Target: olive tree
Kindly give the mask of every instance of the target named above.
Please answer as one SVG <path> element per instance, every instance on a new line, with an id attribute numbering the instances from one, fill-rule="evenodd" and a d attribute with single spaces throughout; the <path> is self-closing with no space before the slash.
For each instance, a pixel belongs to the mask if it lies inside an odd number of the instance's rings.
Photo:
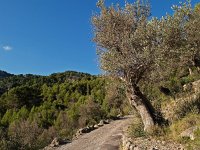
<path id="1" fill-rule="evenodd" d="M 190 19 L 188 18 L 190 11 L 188 5 L 183 5 L 184 7 L 175 8 L 175 12 L 173 16 L 168 15 L 159 20 L 155 18 L 149 20 L 150 11 L 150 7 L 148 3 L 144 3 L 139 0 L 132 4 L 126 2 L 123 8 L 118 5 L 114 6 L 106 7 L 103 0 L 101 0 L 96 4 L 101 10 L 99 14 L 93 15 L 92 20 L 94 28 L 94 41 L 96 42 L 101 68 L 108 74 L 120 78 L 125 83 L 127 91 L 126 94 L 131 105 L 136 108 L 142 119 L 144 126 L 144 130 L 148 132 L 157 122 L 152 105 L 151 104 L 142 92 L 139 87 L 141 81 L 149 81 L 164 76 L 166 72 L 169 73 L 169 70 L 177 67 L 181 67 L 189 62 L 194 54 L 188 46 L 187 32 L 186 25 Z"/>
<path id="2" fill-rule="evenodd" d="M 200 3 L 198 3 L 195 7 L 195 9 L 190 12 L 189 15 L 189 20 L 186 24 L 186 28 L 187 42 L 189 44 L 188 48 L 192 50 L 191 51 L 194 53 L 192 60 L 194 66 L 198 67 L 199 70 L 200 64 Z"/>
<path id="3" fill-rule="evenodd" d="M 183 3 L 179 6 L 173 6 L 174 12 L 172 16 L 168 15 L 159 20 L 159 26 L 161 30 L 160 33 L 161 33 L 160 44 L 159 46 L 161 47 L 160 51 L 163 55 L 165 57 L 162 57 L 162 62 L 164 62 L 163 68 L 159 68 L 163 70 L 159 72 L 161 73 L 161 74 L 166 71 L 171 71 L 174 69 L 190 67 L 196 65 L 197 60 L 199 59 L 200 43 L 199 25 L 200 25 L 199 21 L 200 15 L 197 11 L 197 9 L 192 9 L 190 2 L 185 2 L 187 3 Z"/>

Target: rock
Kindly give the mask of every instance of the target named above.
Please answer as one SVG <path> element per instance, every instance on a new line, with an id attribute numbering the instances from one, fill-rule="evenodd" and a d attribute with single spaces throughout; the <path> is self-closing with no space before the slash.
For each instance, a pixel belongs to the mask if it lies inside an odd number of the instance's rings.
<path id="1" fill-rule="evenodd" d="M 55 148 L 53 147 L 58 147 L 59 145 L 63 145 L 69 143 L 71 143 L 71 141 L 67 139 L 55 138 L 54 138 L 50 145 L 45 147 L 44 150 L 50 150 Z"/>
<path id="2" fill-rule="evenodd" d="M 129 150 L 131 145 L 131 142 L 127 142 L 125 146 L 125 150 Z"/>
<path id="3" fill-rule="evenodd" d="M 104 125 L 104 121 L 102 120 L 101 120 L 98 125 L 100 127 Z"/>
<path id="4" fill-rule="evenodd" d="M 59 139 L 59 145 L 63 145 L 69 143 L 71 143 L 71 140 L 67 139 Z"/>
<path id="5" fill-rule="evenodd" d="M 88 129 L 86 127 L 81 129 L 81 133 L 87 133 L 88 131 Z"/>
<path id="6" fill-rule="evenodd" d="M 52 147 L 58 147 L 59 146 L 59 142 L 58 138 L 54 138 L 54 139 L 49 146 Z"/>
<path id="7" fill-rule="evenodd" d="M 124 134 L 122 136 L 122 149 L 125 150 L 179 150 L 177 149 L 182 150 L 184 150 L 184 148 L 181 144 L 173 142 L 174 141 L 164 141 L 152 138 L 148 138 L 142 137 L 144 138 L 138 137 L 140 138 L 129 139 L 128 135 Z"/>
<path id="8" fill-rule="evenodd" d="M 42 150 L 55 150 L 55 148 L 53 147 L 47 146 Z"/>
<path id="9" fill-rule="evenodd" d="M 94 130 L 94 128 L 95 130 L 94 125 L 90 125 L 89 127 L 90 131 Z"/>
<path id="10" fill-rule="evenodd" d="M 179 148 L 176 149 L 178 150 L 184 150 L 184 148 L 183 147 L 179 147 Z"/>
<path id="11" fill-rule="evenodd" d="M 195 81 L 184 85 L 183 86 L 183 90 L 186 91 L 191 91 L 191 90 L 195 92 L 196 93 L 198 93 L 200 90 L 200 80 Z"/>
<path id="12" fill-rule="evenodd" d="M 162 144 L 165 145 L 167 143 L 164 141 L 162 141 Z"/>
<path id="13" fill-rule="evenodd" d="M 124 147 L 125 146 L 127 141 L 127 138 L 123 133 L 122 138 L 122 146 Z"/>
<path id="14" fill-rule="evenodd" d="M 84 133 L 88 133 L 95 129 L 94 125 L 90 125 L 92 126 L 89 126 L 79 129 L 76 134 L 79 135 L 83 134 Z"/>
<path id="15" fill-rule="evenodd" d="M 107 119 L 103 121 L 105 125 L 106 124 L 109 124 L 110 123 L 109 119 Z"/>
<path id="16" fill-rule="evenodd" d="M 83 132 L 82 133 L 83 129 L 82 128 L 78 130 L 76 134 L 77 135 L 81 135 Z"/>
<path id="17" fill-rule="evenodd" d="M 82 128 L 80 129 L 76 132 L 75 137 L 77 138 L 84 133 L 88 133 L 87 132 L 88 129 L 86 128 Z"/>
<path id="18" fill-rule="evenodd" d="M 199 128 L 196 126 L 193 127 L 191 127 L 187 129 L 180 134 L 181 137 L 188 137 L 192 140 L 196 139 L 195 138 L 194 132 Z"/>
<path id="19" fill-rule="evenodd" d="M 91 129 L 90 127 L 86 127 L 81 129 L 81 133 L 88 133 L 92 130 Z"/>
<path id="20" fill-rule="evenodd" d="M 98 129 L 99 127 L 97 123 L 95 126 L 94 124 L 94 129 Z"/>
<path id="21" fill-rule="evenodd" d="M 130 150 L 134 150 L 134 146 L 132 144 L 129 148 Z"/>
<path id="22" fill-rule="evenodd" d="M 134 149 L 132 150 L 139 150 L 139 147 L 138 146 L 134 146 Z"/>
<path id="23" fill-rule="evenodd" d="M 200 80 L 199 80 L 192 82 L 193 89 L 195 93 L 198 93 L 199 92 L 200 84 Z"/>
<path id="24" fill-rule="evenodd" d="M 119 119 L 123 116 L 120 114 L 118 114 L 117 117 Z"/>
<path id="25" fill-rule="evenodd" d="M 159 150 L 157 146 L 156 146 L 151 149 L 153 150 Z"/>
<path id="26" fill-rule="evenodd" d="M 188 92 L 186 91 L 191 91 L 192 89 L 192 84 L 190 83 L 186 84 L 184 84 L 183 87 L 183 91 Z"/>
<path id="27" fill-rule="evenodd" d="M 76 139 L 81 135 L 85 133 L 88 133 L 95 129 L 96 126 L 92 125 L 88 126 L 83 128 L 81 128 L 78 130 L 73 138 L 74 139 Z M 97 126 L 98 126 L 98 125 L 97 124 Z"/>

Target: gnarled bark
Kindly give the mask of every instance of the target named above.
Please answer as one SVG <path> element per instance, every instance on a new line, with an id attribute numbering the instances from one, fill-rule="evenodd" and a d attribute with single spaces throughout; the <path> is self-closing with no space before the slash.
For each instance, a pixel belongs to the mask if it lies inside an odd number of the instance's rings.
<path id="1" fill-rule="evenodd" d="M 148 132 L 152 130 L 151 129 L 155 126 L 154 111 L 154 110 L 151 104 L 150 103 L 142 93 L 139 88 L 138 86 L 129 86 L 127 90 L 127 96 L 131 105 L 131 106 L 135 107 L 139 114 L 140 114 L 142 121 L 144 125 L 144 131 Z"/>

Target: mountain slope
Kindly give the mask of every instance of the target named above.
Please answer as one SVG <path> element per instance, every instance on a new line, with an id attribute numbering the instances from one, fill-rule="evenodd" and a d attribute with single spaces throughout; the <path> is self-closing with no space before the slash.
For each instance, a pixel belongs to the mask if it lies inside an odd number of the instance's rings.
<path id="1" fill-rule="evenodd" d="M 4 78 L 9 77 L 14 75 L 12 74 L 8 73 L 5 71 L 0 70 L 0 78 Z"/>

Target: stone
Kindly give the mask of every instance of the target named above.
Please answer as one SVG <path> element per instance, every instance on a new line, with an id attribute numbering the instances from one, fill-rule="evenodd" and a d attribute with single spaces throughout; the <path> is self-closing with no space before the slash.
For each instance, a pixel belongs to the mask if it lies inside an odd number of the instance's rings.
<path id="1" fill-rule="evenodd" d="M 101 120 L 98 125 L 100 127 L 104 125 L 104 121 L 102 120 Z"/>
<path id="2" fill-rule="evenodd" d="M 121 114 L 118 114 L 117 117 L 118 118 L 120 119 L 122 116 Z"/>
<path id="3" fill-rule="evenodd" d="M 193 82 L 192 81 L 192 86 L 195 93 L 198 93 L 200 88 L 200 80 L 198 80 Z"/>
<path id="4" fill-rule="evenodd" d="M 199 128 L 196 126 L 192 126 L 194 127 L 191 127 L 187 129 L 180 134 L 181 137 L 188 137 L 192 140 L 196 139 L 195 138 L 194 132 Z"/>
<path id="5" fill-rule="evenodd" d="M 58 147 L 60 145 L 65 145 L 63 144 L 71 143 L 71 141 L 67 139 L 55 138 L 54 138 L 50 145 L 46 147 L 45 146 L 45 150 L 48 150 L 54 147 Z"/>
<path id="6" fill-rule="evenodd" d="M 89 128 L 91 131 L 95 129 L 94 126 L 95 125 L 90 125 Z"/>
<path id="7" fill-rule="evenodd" d="M 159 150 L 157 146 L 156 146 L 151 149 L 153 150 Z"/>
<path id="8" fill-rule="evenodd" d="M 58 138 L 54 138 L 50 145 L 50 147 L 58 147 L 59 145 L 59 143 Z"/>
<path id="9" fill-rule="evenodd" d="M 127 141 L 128 141 L 126 136 L 123 134 L 122 137 L 122 144 L 124 148 L 125 146 Z"/>
<path id="10" fill-rule="evenodd" d="M 86 127 L 81 129 L 81 133 L 88 133 L 92 130 L 91 129 L 90 127 Z"/>
<path id="11" fill-rule="evenodd" d="M 157 139 L 157 143 L 160 143 L 162 141 L 158 140 Z"/>
<path id="12" fill-rule="evenodd" d="M 127 142 L 125 146 L 125 150 L 129 150 L 131 145 L 131 142 Z"/>
<path id="13" fill-rule="evenodd" d="M 95 126 L 94 124 L 94 129 L 98 129 L 99 127 L 97 123 Z"/>
<path id="14" fill-rule="evenodd" d="M 129 148 L 130 150 L 134 150 L 134 146 L 132 144 Z"/>
<path id="15" fill-rule="evenodd" d="M 139 147 L 137 146 L 135 146 L 133 150 L 139 150 Z"/>
<path id="16" fill-rule="evenodd" d="M 109 119 L 105 119 L 107 120 L 104 120 L 104 124 L 109 124 L 110 123 Z"/>
<path id="17" fill-rule="evenodd" d="M 59 139 L 59 145 L 63 145 L 69 143 L 71 143 L 71 140 L 67 139 Z"/>
<path id="18" fill-rule="evenodd" d="M 167 143 L 164 141 L 162 141 L 162 144 L 165 145 Z"/>
<path id="19" fill-rule="evenodd" d="M 81 135 L 83 132 L 82 133 L 83 129 L 82 128 L 78 130 L 76 134 L 77 135 Z"/>
<path id="20" fill-rule="evenodd" d="M 75 135 L 76 135 L 76 137 L 83 134 L 84 133 L 88 133 L 93 130 L 92 129 L 92 128 L 88 126 L 89 127 L 85 127 L 78 130 Z"/>
<path id="21" fill-rule="evenodd" d="M 200 80 L 195 81 L 184 85 L 183 86 L 183 90 L 186 91 L 191 91 L 191 90 L 196 93 L 199 93 L 200 91 Z"/>
<path id="22" fill-rule="evenodd" d="M 183 91 L 188 92 L 186 91 L 191 91 L 192 89 L 192 84 L 190 83 L 186 84 L 184 84 L 183 87 Z"/>

